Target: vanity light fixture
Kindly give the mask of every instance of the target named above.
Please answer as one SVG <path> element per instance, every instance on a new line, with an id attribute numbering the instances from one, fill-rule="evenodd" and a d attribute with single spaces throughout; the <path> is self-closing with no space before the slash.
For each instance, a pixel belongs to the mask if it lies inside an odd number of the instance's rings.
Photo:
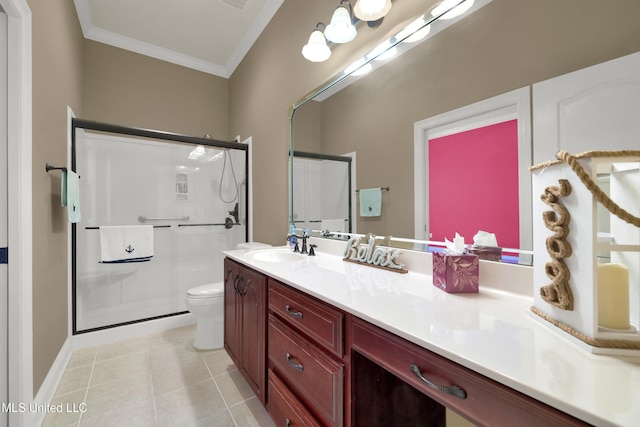
<path id="1" fill-rule="evenodd" d="M 392 48 L 392 42 L 388 39 L 373 49 L 366 57 L 379 61 L 386 60 L 391 58 L 397 54 L 397 49 L 394 45 Z"/>
<path id="2" fill-rule="evenodd" d="M 443 0 L 440 4 L 433 9 L 431 13 L 435 17 L 439 17 L 444 20 L 454 18 L 464 13 L 468 10 L 473 6 L 474 0 Z"/>
<path id="3" fill-rule="evenodd" d="M 331 55 L 331 51 L 327 44 L 326 39 L 321 27 L 326 28 L 326 24 L 319 22 L 310 36 L 307 44 L 302 49 L 302 55 L 308 60 L 312 62 L 322 62 L 328 59 Z"/>
<path id="4" fill-rule="evenodd" d="M 425 25 L 426 21 L 424 17 L 420 17 L 408 25 L 394 37 L 398 40 L 402 40 L 403 42 L 412 43 L 419 41 L 425 38 L 429 33 L 431 29 L 431 25 Z"/>
<path id="5" fill-rule="evenodd" d="M 376 21 L 384 17 L 388 13 L 392 6 L 391 0 L 358 0 L 354 7 L 354 13 L 356 17 L 363 21 Z"/>
<path id="6" fill-rule="evenodd" d="M 330 24 L 325 29 L 324 34 L 326 39 L 334 43 L 346 43 L 353 40 L 358 32 L 354 26 L 353 11 L 351 4 L 348 0 L 342 0 L 334 12 Z"/>
<path id="7" fill-rule="evenodd" d="M 367 62 L 366 58 L 360 58 L 354 62 L 344 70 L 344 74 L 354 76 L 360 76 L 365 74 L 369 72 L 372 68 L 371 63 Z"/>
<path id="8" fill-rule="evenodd" d="M 353 76 L 360 76 L 364 75 L 368 73 L 372 70 L 372 64 L 370 63 L 366 63 L 366 64 L 362 66 L 352 73 L 350 74 Z"/>

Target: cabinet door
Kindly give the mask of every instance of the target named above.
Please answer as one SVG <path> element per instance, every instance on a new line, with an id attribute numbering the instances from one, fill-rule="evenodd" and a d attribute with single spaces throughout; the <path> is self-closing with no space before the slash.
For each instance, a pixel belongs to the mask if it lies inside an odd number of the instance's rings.
<path id="1" fill-rule="evenodd" d="M 240 349 L 241 369 L 245 377 L 250 383 L 258 398 L 264 403 L 266 398 L 265 393 L 266 374 L 265 370 L 266 360 L 265 346 L 266 326 L 266 278 L 258 273 L 242 268 L 237 285 L 242 301 L 241 318 L 242 332 L 240 338 L 241 342 Z"/>
<path id="2" fill-rule="evenodd" d="M 228 259 L 225 259 L 224 264 L 224 347 L 236 365 L 239 366 L 239 338 L 240 340 L 239 317 L 240 297 L 236 287 L 237 281 L 239 277 L 237 265 Z"/>

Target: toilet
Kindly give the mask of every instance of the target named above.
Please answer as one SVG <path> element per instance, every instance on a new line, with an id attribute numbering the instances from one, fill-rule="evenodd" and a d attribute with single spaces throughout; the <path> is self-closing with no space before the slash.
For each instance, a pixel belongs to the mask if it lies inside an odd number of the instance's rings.
<path id="1" fill-rule="evenodd" d="M 219 348 L 223 346 L 223 335 L 224 287 L 224 282 L 216 282 L 195 287 L 188 290 L 186 297 L 186 303 L 187 309 L 197 317 L 197 323 L 195 337 L 193 345 L 196 349 L 205 350 Z"/>
<path id="2" fill-rule="evenodd" d="M 187 309 L 197 317 L 197 323 L 195 337 L 193 345 L 196 349 L 203 350 L 222 348 L 224 343 L 224 282 L 216 282 L 194 287 L 188 290 L 185 298 Z M 236 249 L 249 249 L 265 247 L 270 247 L 271 245 L 255 242 L 245 242 L 237 245 Z"/>

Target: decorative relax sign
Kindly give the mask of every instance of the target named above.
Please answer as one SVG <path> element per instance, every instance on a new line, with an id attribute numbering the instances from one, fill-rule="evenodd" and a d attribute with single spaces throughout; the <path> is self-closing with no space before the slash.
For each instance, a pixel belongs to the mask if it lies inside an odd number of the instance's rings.
<path id="1" fill-rule="evenodd" d="M 371 236 L 367 245 L 360 245 L 360 240 L 356 237 L 352 237 L 348 240 L 345 251 L 343 260 L 356 263 L 366 264 L 374 267 L 381 268 L 401 273 L 407 273 L 408 271 L 402 263 L 397 262 L 397 258 L 401 252 L 399 249 L 376 247 L 375 238 Z"/>

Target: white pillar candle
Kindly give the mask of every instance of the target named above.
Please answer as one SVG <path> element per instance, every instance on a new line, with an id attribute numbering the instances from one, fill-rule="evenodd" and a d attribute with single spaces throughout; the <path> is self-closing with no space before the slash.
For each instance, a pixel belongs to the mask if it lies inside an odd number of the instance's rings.
<path id="1" fill-rule="evenodd" d="M 622 264 L 616 263 L 597 264 L 598 274 L 597 273 L 598 282 L 598 321 L 599 325 L 607 328 L 625 330 L 630 329 L 629 312 L 629 271 L 627 267 Z"/>

